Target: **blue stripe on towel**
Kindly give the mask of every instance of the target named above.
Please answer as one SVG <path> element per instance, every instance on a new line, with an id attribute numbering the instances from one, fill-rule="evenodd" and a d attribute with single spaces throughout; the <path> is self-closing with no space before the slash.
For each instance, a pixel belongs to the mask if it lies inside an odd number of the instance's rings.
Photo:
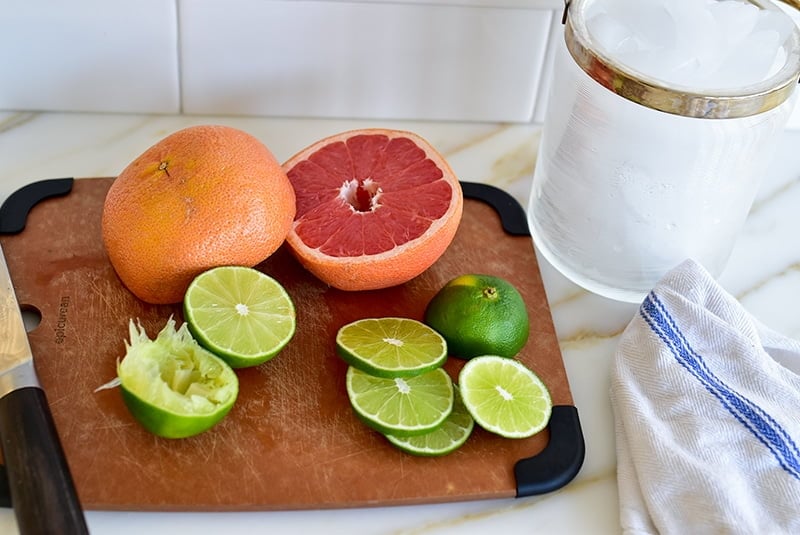
<path id="1" fill-rule="evenodd" d="M 668 347 L 677 361 L 691 374 L 713 395 L 720 401 L 722 405 L 770 451 L 784 470 L 794 477 L 800 480 L 800 451 L 795 443 L 781 425 L 756 404 L 729 387 L 709 369 L 702 356 L 696 353 L 688 342 L 663 304 L 654 293 L 650 293 L 641 305 L 640 313 L 651 329 Z"/>

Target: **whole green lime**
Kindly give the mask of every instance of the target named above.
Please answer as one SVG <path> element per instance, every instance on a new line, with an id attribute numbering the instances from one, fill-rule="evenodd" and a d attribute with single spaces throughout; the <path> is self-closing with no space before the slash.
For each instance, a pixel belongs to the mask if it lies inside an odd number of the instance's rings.
<path id="1" fill-rule="evenodd" d="M 512 358 L 520 351 L 527 341 L 530 329 L 529 319 L 526 306 L 520 292 L 509 282 L 496 276 L 477 274 L 470 274 L 460 276 L 448 282 L 430 301 L 425 312 L 425 322 L 439 332 L 446 340 L 449 354 L 464 359 L 485 355 L 495 355 Z"/>

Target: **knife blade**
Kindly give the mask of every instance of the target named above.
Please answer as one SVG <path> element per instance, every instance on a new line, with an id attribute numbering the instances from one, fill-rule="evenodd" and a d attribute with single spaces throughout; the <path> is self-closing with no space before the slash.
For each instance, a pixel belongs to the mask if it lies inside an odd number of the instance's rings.
<path id="1" fill-rule="evenodd" d="M 45 394 L 39 383 L 34 366 L 32 354 L 22 316 L 3 252 L 0 246 L 0 444 L 5 462 L 12 504 L 20 533 L 24 535 L 30 533 L 88 533 L 84 515 Z"/>

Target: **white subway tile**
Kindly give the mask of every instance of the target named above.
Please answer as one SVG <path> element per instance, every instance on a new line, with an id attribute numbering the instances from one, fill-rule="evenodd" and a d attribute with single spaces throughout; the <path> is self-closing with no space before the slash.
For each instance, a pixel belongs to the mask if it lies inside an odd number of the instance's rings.
<path id="1" fill-rule="evenodd" d="M 552 82 L 553 70 L 556 43 L 560 40 L 564 39 L 564 27 L 562 23 L 562 11 L 554 11 L 552 15 L 550 32 L 540 85 L 538 89 L 533 121 L 537 123 L 543 123 L 550 92 L 550 86 Z"/>
<path id="2" fill-rule="evenodd" d="M 4 0 L 0 17 L 0 109 L 135 112 L 175 113 L 180 111 L 177 53 L 177 28 L 175 0 L 138 0 L 134 2 L 112 2 L 101 0 L 73 0 L 66 2 L 51 0 Z"/>
<path id="3" fill-rule="evenodd" d="M 209 113 L 330 117 L 510 121 L 529 121 L 532 117 L 547 42 L 551 10 L 450 5 L 318 1 L 210 0 L 179 0 L 179 16 L 183 106 L 184 113 Z"/>

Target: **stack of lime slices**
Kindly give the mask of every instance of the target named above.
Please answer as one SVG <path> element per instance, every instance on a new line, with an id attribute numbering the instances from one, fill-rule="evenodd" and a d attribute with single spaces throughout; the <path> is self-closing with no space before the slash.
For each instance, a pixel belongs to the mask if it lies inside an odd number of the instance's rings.
<path id="1" fill-rule="evenodd" d="M 412 318 L 365 318 L 343 326 L 337 333 L 336 344 L 338 354 L 350 364 L 346 376 L 346 388 L 350 402 L 356 414 L 364 423 L 383 434 L 391 443 L 406 452 L 422 456 L 440 456 L 454 451 L 466 442 L 476 423 L 486 431 L 508 438 L 527 438 L 539 432 L 548 424 L 552 410 L 552 401 L 547 387 L 535 373 L 515 358 L 493 355 L 482 355 L 472 358 L 461 368 L 456 386 L 442 366 L 447 358 L 448 351 L 445 339 L 433 328 Z"/>
<path id="2" fill-rule="evenodd" d="M 442 367 L 447 358 L 447 343 L 436 331 L 421 322 L 407 318 L 386 317 L 357 320 L 340 328 L 336 337 L 337 352 L 350 365 L 346 375 L 346 388 L 350 402 L 356 414 L 364 423 L 383 434 L 392 444 L 412 454 L 431 456 L 443 455 L 455 450 L 467 440 L 473 428 L 473 420 L 460 404 L 456 404 L 456 390 L 450 377 Z"/>

